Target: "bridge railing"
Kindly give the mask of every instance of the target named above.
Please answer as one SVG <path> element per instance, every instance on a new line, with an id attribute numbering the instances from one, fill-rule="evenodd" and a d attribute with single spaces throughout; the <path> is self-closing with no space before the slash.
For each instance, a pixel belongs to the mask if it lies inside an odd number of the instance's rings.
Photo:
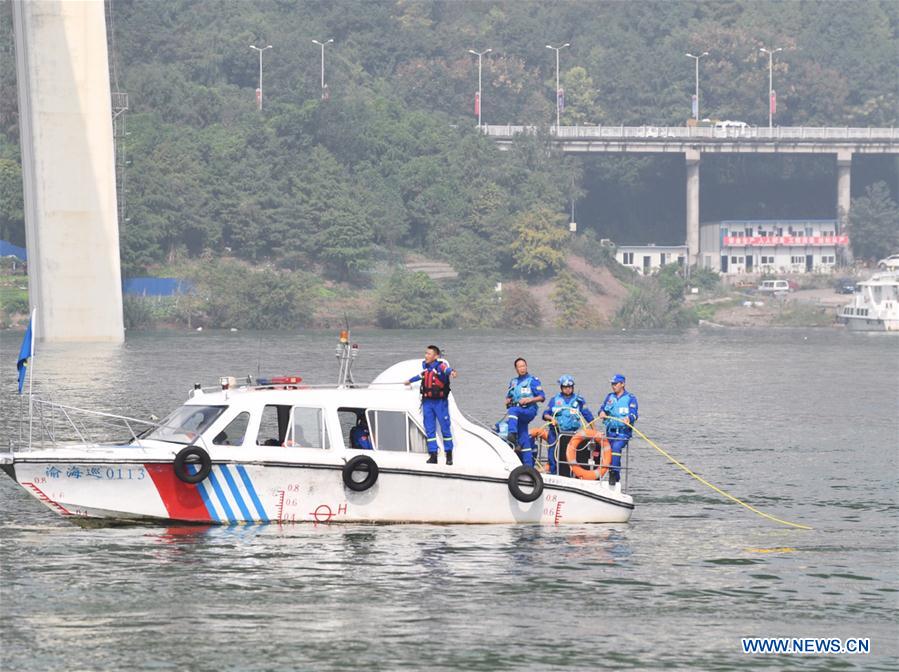
<path id="1" fill-rule="evenodd" d="M 653 141 L 661 139 L 682 140 L 698 139 L 719 140 L 755 140 L 759 141 L 782 140 L 815 142 L 820 141 L 899 141 L 899 128 L 847 127 L 735 127 L 687 126 L 681 127 L 659 126 L 619 126 L 576 126 L 548 127 L 549 134 L 561 140 L 618 139 L 628 139 Z M 512 125 L 485 125 L 482 130 L 487 136 L 499 138 L 511 138 L 519 134 L 536 134 L 540 128 L 534 126 Z"/>

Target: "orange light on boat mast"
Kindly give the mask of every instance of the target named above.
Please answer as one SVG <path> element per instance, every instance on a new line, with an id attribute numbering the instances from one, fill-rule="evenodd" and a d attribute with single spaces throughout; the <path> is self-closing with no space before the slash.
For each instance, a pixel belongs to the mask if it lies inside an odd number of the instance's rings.
<path id="1" fill-rule="evenodd" d="M 340 332 L 339 339 L 340 343 L 345 344 L 346 344 L 350 341 L 348 341 L 349 336 L 347 330 L 343 330 Z"/>

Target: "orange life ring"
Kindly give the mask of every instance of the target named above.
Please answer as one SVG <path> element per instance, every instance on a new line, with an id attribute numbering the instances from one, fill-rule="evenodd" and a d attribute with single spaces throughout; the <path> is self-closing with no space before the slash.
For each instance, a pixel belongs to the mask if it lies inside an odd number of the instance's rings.
<path id="1" fill-rule="evenodd" d="M 541 427 L 533 428 L 529 431 L 529 434 L 532 439 L 539 438 L 543 439 L 544 441 L 548 441 L 549 433 L 549 429 L 546 425 Z"/>
<path id="2" fill-rule="evenodd" d="M 600 480 L 607 472 L 611 464 L 611 447 L 609 442 L 600 431 L 589 429 L 578 431 L 569 441 L 566 451 L 566 458 L 571 472 L 575 477 L 585 480 Z M 577 462 L 577 447 L 586 439 L 592 439 L 601 446 L 601 453 L 600 468 L 591 470 L 580 466 Z"/>

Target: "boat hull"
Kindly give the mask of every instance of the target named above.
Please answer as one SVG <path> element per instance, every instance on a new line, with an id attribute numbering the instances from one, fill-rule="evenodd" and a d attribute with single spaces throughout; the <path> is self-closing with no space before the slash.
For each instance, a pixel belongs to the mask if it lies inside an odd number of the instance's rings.
<path id="1" fill-rule="evenodd" d="M 859 317 L 848 317 L 844 316 L 845 323 L 850 330 L 857 331 L 875 331 L 879 332 L 888 331 L 899 331 L 899 320 L 891 319 L 879 319 Z"/>
<path id="2" fill-rule="evenodd" d="M 372 487 L 358 493 L 344 484 L 344 462 L 295 464 L 215 462 L 208 477 L 194 485 L 178 479 L 170 462 L 123 461 L 93 462 L 20 458 L 18 453 L 4 468 L 25 490 L 60 515 L 71 518 L 128 521 L 173 521 L 214 524 L 285 522 L 460 523 L 537 523 L 548 524 L 628 522 L 634 507 L 631 497 L 605 483 L 545 475 L 543 493 L 533 502 L 521 502 L 511 494 L 507 473 L 480 474 L 442 465 L 424 465 L 420 468 L 382 466 Z"/>

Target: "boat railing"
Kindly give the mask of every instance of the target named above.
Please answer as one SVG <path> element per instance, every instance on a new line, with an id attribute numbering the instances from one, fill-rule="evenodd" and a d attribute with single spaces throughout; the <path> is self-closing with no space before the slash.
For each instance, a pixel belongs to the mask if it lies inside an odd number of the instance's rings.
<path id="1" fill-rule="evenodd" d="M 552 444 L 542 437 L 537 436 L 537 458 L 540 463 L 549 466 L 549 458 L 551 453 L 558 467 L 564 466 L 565 470 L 557 468 L 557 474 L 576 478 L 571 472 L 571 467 L 576 466 L 590 470 L 602 469 L 602 449 L 596 444 L 596 439 L 589 437 L 578 448 L 578 456 L 582 458 L 571 462 L 567 458 L 567 449 L 568 443 L 578 432 L 563 432 L 557 432 L 557 440 Z M 622 490 L 626 490 L 628 484 L 629 464 L 629 450 L 624 449 L 619 469 L 619 480 Z M 612 468 L 608 468 L 597 480 L 608 481 Z"/>
<path id="2" fill-rule="evenodd" d="M 125 444 L 133 443 L 139 445 L 141 437 L 149 431 L 162 426 L 158 422 L 69 406 L 33 396 L 28 402 L 29 409 L 21 413 L 18 422 L 18 440 L 15 445 L 10 438 L 10 446 L 18 449 L 55 447 L 65 444 L 77 443 L 81 445 L 96 447 L 102 444 L 116 443 Z"/>

